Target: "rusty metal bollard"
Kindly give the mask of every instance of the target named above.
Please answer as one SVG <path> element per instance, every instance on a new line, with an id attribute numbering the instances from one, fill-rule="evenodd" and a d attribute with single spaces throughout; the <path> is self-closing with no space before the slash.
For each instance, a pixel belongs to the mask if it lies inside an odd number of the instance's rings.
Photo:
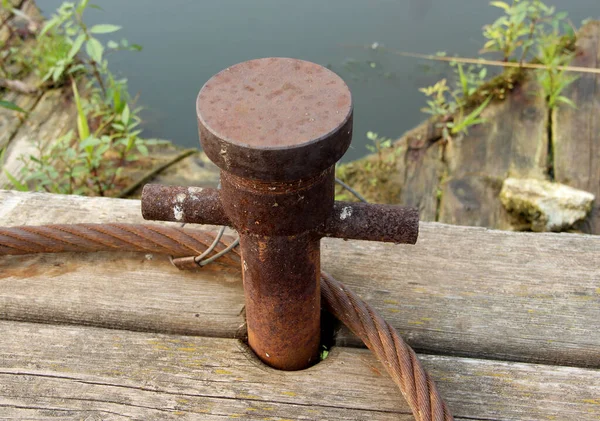
<path id="1" fill-rule="evenodd" d="M 294 370 L 306 368 L 318 360 L 320 339 L 320 239 L 325 236 L 352 239 L 415 244 L 418 234 L 418 213 L 415 208 L 334 201 L 334 165 L 348 149 L 352 135 L 353 108 L 350 91 L 342 79 L 328 69 L 306 61 L 284 58 L 267 58 L 244 62 L 223 70 L 208 81 L 200 91 L 197 101 L 197 112 L 201 144 L 206 154 L 221 170 L 221 190 L 153 185 L 145 185 L 142 197 L 142 214 L 145 219 L 231 226 L 239 232 L 249 345 L 263 362 L 277 369 Z"/>

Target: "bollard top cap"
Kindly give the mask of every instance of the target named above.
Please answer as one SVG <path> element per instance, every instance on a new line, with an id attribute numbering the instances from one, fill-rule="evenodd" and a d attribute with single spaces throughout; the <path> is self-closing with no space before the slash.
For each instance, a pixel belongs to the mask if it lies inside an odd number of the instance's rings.
<path id="1" fill-rule="evenodd" d="M 226 69 L 213 76 L 202 88 L 197 99 L 197 112 L 201 145 L 211 160 L 223 170 L 245 177 L 271 181 L 284 181 L 309 177 L 334 165 L 346 151 L 351 141 L 353 105 L 350 90 L 341 78 L 326 68 L 310 62 L 288 58 L 264 58 L 240 63 Z"/>

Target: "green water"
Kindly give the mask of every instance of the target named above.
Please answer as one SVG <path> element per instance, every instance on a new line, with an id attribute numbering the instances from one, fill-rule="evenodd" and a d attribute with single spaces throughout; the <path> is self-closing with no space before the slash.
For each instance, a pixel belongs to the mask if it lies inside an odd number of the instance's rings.
<path id="1" fill-rule="evenodd" d="M 145 136 L 169 139 L 182 146 L 198 146 L 198 140 L 194 100 L 201 86 L 215 73 L 235 63 L 259 57 L 278 56 L 298 58 L 329 66 L 346 80 L 352 91 L 355 104 L 354 141 L 343 161 L 354 159 L 367 154 L 365 133 L 370 130 L 395 138 L 419 123 L 425 117 L 419 110 L 424 101 L 417 88 L 436 81 L 445 67 L 413 59 L 399 57 L 358 47 L 376 42 L 396 50 L 425 53 L 441 51 L 467 56 L 476 55 L 482 44 L 481 27 L 499 17 L 497 9 L 490 7 L 485 0 L 171 0 L 95 0 L 105 11 L 89 10 L 87 18 L 88 23 L 110 23 L 124 26 L 118 35 L 145 46 L 141 53 L 122 52 L 113 56 L 110 61 L 113 71 L 129 79 L 131 92 L 140 94 L 139 104 L 145 106 Z M 547 0 L 561 10 L 566 10 L 576 26 L 586 17 L 600 18 L 600 0 Z M 61 0 L 37 0 L 45 13 L 50 13 L 60 4 Z"/>

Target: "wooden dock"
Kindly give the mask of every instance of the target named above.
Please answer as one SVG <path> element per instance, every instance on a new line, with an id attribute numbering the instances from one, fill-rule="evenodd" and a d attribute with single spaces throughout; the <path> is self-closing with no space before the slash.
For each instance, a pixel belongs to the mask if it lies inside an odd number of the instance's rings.
<path id="1" fill-rule="evenodd" d="M 384 369 L 353 335 L 343 328 L 336 333 L 335 344 L 327 359 L 306 371 L 278 372 L 262 365 L 238 338 L 244 332 L 243 299 L 240 268 L 215 263 L 195 273 L 177 271 L 164 256 L 139 253 L 105 252 L 0 257 L 0 419 L 120 420 L 125 419 L 246 420 L 413 420 L 408 407 Z M 423 222 L 416 246 L 322 239 L 322 267 L 374 306 L 418 352 L 458 421 L 563 420 L 593 421 L 600 418 L 600 237 L 587 235 L 518 233 Z M 0 226 L 90 222 L 142 222 L 139 201 L 0 191 Z"/>
<path id="2" fill-rule="evenodd" d="M 276 371 L 263 365 L 239 338 L 244 337 L 244 300 L 239 267 L 212 264 L 195 273 L 176 270 L 165 256 L 140 253 L 104 252 L 0 256 L 0 419 L 15 420 L 201 420 L 412 420 L 411 411 L 383 367 L 344 326 L 335 331 L 334 346 L 326 359 L 310 369 L 292 373 Z M 458 421 L 600 420 L 600 237 L 587 235 L 517 233 L 423 221 L 417 246 L 322 239 L 322 267 L 375 307 L 417 351 Z M 540 89 L 531 83 L 519 86 L 508 98 L 485 111 L 490 122 L 445 145 L 432 139 L 433 128 L 424 124 L 402 138 L 395 172 L 389 181 L 397 195 L 391 201 L 420 207 L 422 220 L 511 229 L 510 219 L 497 199 L 502 180 L 508 176 L 547 179 L 550 160 L 557 180 L 600 196 L 599 76 L 583 75 L 566 94 L 582 107 L 576 111 L 561 108 L 551 114 L 542 99 L 529 93 Z M 56 223 L 142 222 L 139 201 L 0 191 L 0 226 L 37 225 Z M 49 143 L 75 125 L 75 110 L 68 86 L 28 95 L 0 90 L 0 95 L 30 112 L 20 120 L 9 111 L 0 109 L 0 149 L 6 148 L 5 169 L 19 173 L 19 156 L 31 150 L 31 138 L 38 137 Z M 215 186 L 217 172 L 204 156 L 172 148 L 161 149 L 128 173 L 131 183 L 122 190 L 134 196 L 143 182 Z M 600 24 L 589 24 L 579 36 L 576 66 L 599 67 Z M 591 217 L 580 227 L 583 232 L 600 233 L 598 201 Z M 31 16 L 37 11 L 33 0 L 10 0 Z M 11 185 L 0 172 L 0 189 Z M 0 40 L 6 40 L 7 30 L 0 26 Z"/>

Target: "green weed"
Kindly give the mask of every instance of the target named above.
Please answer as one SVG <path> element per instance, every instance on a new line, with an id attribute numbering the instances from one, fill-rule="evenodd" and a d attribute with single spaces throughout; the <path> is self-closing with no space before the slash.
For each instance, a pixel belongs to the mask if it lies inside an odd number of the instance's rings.
<path id="1" fill-rule="evenodd" d="M 107 53 L 119 50 L 138 50 L 142 48 L 125 40 L 102 43 L 95 35 L 116 33 L 121 27 L 109 24 L 100 24 L 89 27 L 84 23 L 83 16 L 86 9 L 98 7 L 85 0 L 77 2 L 64 2 L 41 29 L 31 53 L 25 57 L 21 57 L 22 63 L 32 69 L 44 84 L 62 85 L 69 81 L 73 92 L 77 113 L 77 130 L 51 142 L 35 141 L 36 153 L 18 158 L 24 163 L 21 175 L 6 174 L 17 189 L 29 188 L 55 193 L 94 195 L 104 196 L 118 193 L 120 171 L 129 163 L 148 153 L 148 147 L 162 142 L 141 138 L 139 107 L 135 107 L 128 92 L 126 79 L 118 79 L 108 70 Z M 81 97 L 78 86 L 83 87 L 86 99 Z M 0 104 L 9 108 L 11 104 Z"/>

